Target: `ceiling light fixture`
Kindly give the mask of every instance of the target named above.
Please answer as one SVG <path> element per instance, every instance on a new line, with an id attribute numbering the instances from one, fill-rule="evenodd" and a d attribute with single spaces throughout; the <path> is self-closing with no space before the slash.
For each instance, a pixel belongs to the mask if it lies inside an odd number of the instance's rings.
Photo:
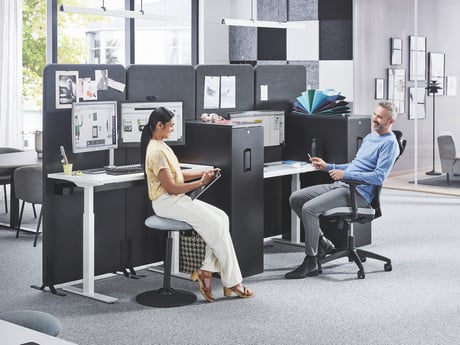
<path id="1" fill-rule="evenodd" d="M 222 19 L 221 23 L 225 25 L 234 26 L 260 27 L 271 28 L 275 28 L 298 29 L 306 29 L 306 21 L 261 21 L 254 19 L 254 13 L 253 0 L 251 0 L 251 19 L 232 19 L 226 18 Z M 279 17 L 279 0 L 278 2 L 278 19 Z"/>
<path id="2" fill-rule="evenodd" d="M 175 17 L 169 16 L 150 14 L 144 12 L 143 7 L 142 0 L 141 1 L 141 7 L 139 11 L 119 10 L 108 10 L 105 6 L 105 2 L 106 1 L 102 0 L 102 6 L 99 8 L 93 8 L 79 7 L 63 5 L 60 6 L 60 11 L 63 12 L 85 14 L 91 15 L 108 16 L 127 18 L 144 19 L 149 19 L 163 21 L 167 21 L 175 19 Z"/>

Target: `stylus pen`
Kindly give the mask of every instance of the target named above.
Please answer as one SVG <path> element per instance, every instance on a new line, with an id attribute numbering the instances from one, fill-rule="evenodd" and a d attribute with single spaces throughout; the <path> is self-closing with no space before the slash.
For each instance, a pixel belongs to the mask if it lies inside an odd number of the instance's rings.
<path id="1" fill-rule="evenodd" d="M 308 152 L 307 155 L 308 155 L 310 162 L 312 158 L 310 154 Z"/>

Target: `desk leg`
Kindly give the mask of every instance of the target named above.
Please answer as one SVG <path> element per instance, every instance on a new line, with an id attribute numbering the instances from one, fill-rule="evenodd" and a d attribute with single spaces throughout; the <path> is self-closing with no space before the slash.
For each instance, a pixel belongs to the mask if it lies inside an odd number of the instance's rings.
<path id="1" fill-rule="evenodd" d="M 19 224 L 19 199 L 16 197 L 14 185 L 14 170 L 11 174 L 10 193 L 10 210 L 9 208 L 10 216 L 10 228 L 13 229 L 17 229 L 17 228 Z"/>
<path id="2" fill-rule="evenodd" d="M 94 224 L 94 186 L 88 186 L 84 188 L 84 202 L 83 225 L 83 287 L 79 288 L 71 286 L 65 287 L 62 289 L 68 292 L 109 303 L 113 303 L 118 300 L 115 298 L 99 294 L 94 292 L 94 268 L 95 264 L 94 255 L 94 231 L 95 233 Z"/>
<path id="3" fill-rule="evenodd" d="M 291 242 L 297 244 L 301 243 L 300 242 L 300 221 L 295 212 L 291 210 Z M 300 181 L 300 174 L 293 174 L 291 178 L 291 194 L 296 191 L 300 189 L 301 186 Z"/>
<path id="4" fill-rule="evenodd" d="M 300 242 L 300 221 L 295 212 L 291 210 L 291 240 L 289 241 L 282 239 L 274 239 L 275 242 L 292 245 L 300 247 L 304 247 L 304 243 Z M 291 194 L 301 188 L 300 178 L 300 174 L 292 174 L 291 181 Z"/>

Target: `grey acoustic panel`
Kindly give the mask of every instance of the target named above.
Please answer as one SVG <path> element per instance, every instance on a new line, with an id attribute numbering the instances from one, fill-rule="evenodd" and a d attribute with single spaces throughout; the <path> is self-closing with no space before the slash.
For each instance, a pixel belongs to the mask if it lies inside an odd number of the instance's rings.
<path id="1" fill-rule="evenodd" d="M 195 119 L 195 70 L 193 66 L 189 65 L 132 65 L 127 68 L 126 76 L 127 84 L 127 100 L 132 101 L 145 101 L 149 99 L 155 101 L 183 101 L 183 114 L 185 120 Z"/>
<path id="2" fill-rule="evenodd" d="M 257 1 L 257 19 L 265 21 L 287 21 L 287 0 L 264 0 L 262 1 Z"/>
<path id="3" fill-rule="evenodd" d="M 353 26 L 351 20 L 319 20 L 319 60 L 353 60 Z"/>
<path id="4" fill-rule="evenodd" d="M 315 89 L 319 88 L 319 62 L 317 61 L 289 61 L 288 64 L 298 65 L 299 64 L 305 66 L 306 74 L 306 82 L 307 88 L 311 88 Z"/>
<path id="5" fill-rule="evenodd" d="M 352 20 L 353 16 L 353 0 L 318 0 L 318 20 Z"/>
<path id="6" fill-rule="evenodd" d="M 253 61 L 257 59 L 257 27 L 249 27 L 229 26 L 229 55 L 230 61 Z"/>
<path id="7" fill-rule="evenodd" d="M 299 21 L 318 20 L 318 0 L 290 0 L 288 6 L 288 21 Z"/>
<path id="8" fill-rule="evenodd" d="M 257 30 L 257 60 L 286 60 L 287 52 L 287 29 L 277 28 L 270 28 L 259 27 Z"/>
<path id="9" fill-rule="evenodd" d="M 256 109 L 266 109 L 281 108 L 286 111 L 289 111 L 292 104 L 296 99 L 306 88 L 306 75 L 305 66 L 301 65 L 286 65 L 259 65 L 254 68 L 255 88 L 255 105 Z M 265 86 L 267 89 L 267 100 L 261 98 L 262 93 L 261 91 Z"/>
<path id="10" fill-rule="evenodd" d="M 254 109 L 254 71 L 252 65 L 242 64 L 235 64 L 233 65 L 198 65 L 195 70 L 196 74 L 196 108 L 197 120 L 203 112 L 213 112 L 224 116 L 230 112 L 250 110 Z M 204 109 L 204 99 L 205 77 L 207 76 L 235 76 L 235 84 L 236 101 L 235 108 Z"/>

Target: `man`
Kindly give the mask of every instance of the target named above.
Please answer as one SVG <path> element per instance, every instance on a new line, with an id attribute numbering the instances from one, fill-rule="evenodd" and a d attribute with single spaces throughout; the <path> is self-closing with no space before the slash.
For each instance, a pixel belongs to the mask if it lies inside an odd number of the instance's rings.
<path id="1" fill-rule="evenodd" d="M 399 153 L 399 147 L 396 138 L 391 129 L 397 117 L 396 109 L 392 102 L 380 101 L 377 106 L 372 116 L 372 132 L 365 137 L 353 161 L 346 164 L 329 164 L 317 157 L 312 157 L 311 162 L 316 168 L 328 172 L 334 183 L 311 186 L 292 193 L 290 200 L 291 207 L 300 219 L 305 229 L 305 250 L 306 256 L 302 264 L 294 270 L 285 274 L 286 279 L 298 279 L 318 275 L 317 259 L 324 257 L 331 252 L 334 247 L 330 241 L 324 237 L 319 225 L 319 215 L 325 211 L 337 207 L 350 206 L 348 185 L 340 181 L 344 179 L 362 180 L 370 185 L 361 185 L 357 187 L 358 193 L 357 199 L 359 207 L 368 207 L 374 195 L 375 186 L 382 185 L 389 173 Z"/>

